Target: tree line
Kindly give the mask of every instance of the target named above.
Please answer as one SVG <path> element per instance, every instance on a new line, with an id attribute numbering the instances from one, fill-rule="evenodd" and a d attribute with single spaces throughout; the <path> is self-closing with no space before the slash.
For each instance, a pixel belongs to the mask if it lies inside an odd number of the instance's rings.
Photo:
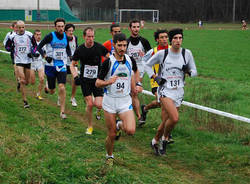
<path id="1" fill-rule="evenodd" d="M 235 1 L 235 20 L 240 21 L 243 19 L 248 20 L 250 16 L 250 0 L 153 0 L 154 1 L 146 0 L 130 0 L 122 1 L 124 0 L 119 0 L 119 9 L 160 9 L 160 21 L 177 21 L 185 23 L 186 22 L 195 22 L 200 19 L 204 21 L 217 22 L 231 22 L 233 19 L 233 2 Z M 84 7 L 91 8 L 101 8 L 105 9 L 110 8 L 115 8 L 115 0 L 72 0 L 75 2 L 81 2 L 81 4 L 84 4 Z"/>

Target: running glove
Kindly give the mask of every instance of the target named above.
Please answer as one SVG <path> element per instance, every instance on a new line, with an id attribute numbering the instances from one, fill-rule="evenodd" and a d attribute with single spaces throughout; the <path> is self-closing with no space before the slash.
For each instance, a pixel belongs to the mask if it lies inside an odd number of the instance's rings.
<path id="1" fill-rule="evenodd" d="M 156 76 L 154 79 L 155 82 L 159 85 L 163 85 L 166 81 L 166 80 L 161 78 L 160 76 Z"/>
<path id="2" fill-rule="evenodd" d="M 184 73 L 187 73 L 190 77 L 191 75 L 191 73 L 188 69 L 187 63 L 186 65 L 183 65 L 182 69 Z"/>
<path id="3" fill-rule="evenodd" d="M 53 59 L 54 58 L 50 57 L 46 56 L 45 59 L 48 63 L 51 63 Z"/>
<path id="4" fill-rule="evenodd" d="M 81 85 L 81 78 L 79 76 L 75 76 L 77 77 L 74 77 L 74 81 L 76 85 Z"/>
<path id="5" fill-rule="evenodd" d="M 38 57 L 41 55 L 38 53 L 34 53 L 33 56 L 37 58 Z"/>
<path id="6" fill-rule="evenodd" d="M 33 58 L 33 57 L 32 53 L 28 53 L 27 55 L 29 58 Z"/>

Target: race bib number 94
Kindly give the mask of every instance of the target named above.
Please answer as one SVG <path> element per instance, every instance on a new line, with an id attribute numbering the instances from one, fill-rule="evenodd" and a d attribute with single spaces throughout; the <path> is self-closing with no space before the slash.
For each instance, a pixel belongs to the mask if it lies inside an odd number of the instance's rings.
<path id="1" fill-rule="evenodd" d="M 84 70 L 84 78 L 88 78 L 92 79 L 97 78 L 98 70 L 98 66 L 95 66 L 85 65 Z"/>

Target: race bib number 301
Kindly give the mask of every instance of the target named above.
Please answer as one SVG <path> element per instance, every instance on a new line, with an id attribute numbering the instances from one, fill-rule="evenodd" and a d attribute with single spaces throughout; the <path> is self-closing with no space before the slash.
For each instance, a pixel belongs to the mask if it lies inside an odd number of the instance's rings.
<path id="1" fill-rule="evenodd" d="M 64 58 L 64 53 L 65 49 L 55 49 L 53 53 L 53 58 L 57 60 L 63 60 Z"/>
<path id="2" fill-rule="evenodd" d="M 84 70 L 84 78 L 88 78 L 92 79 L 97 78 L 98 70 L 98 66 L 95 66 L 85 65 Z"/>

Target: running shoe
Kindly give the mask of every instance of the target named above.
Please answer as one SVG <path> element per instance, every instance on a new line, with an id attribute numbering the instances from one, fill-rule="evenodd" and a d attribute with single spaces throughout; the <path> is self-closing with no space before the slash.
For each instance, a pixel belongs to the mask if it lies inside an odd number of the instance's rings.
<path id="1" fill-rule="evenodd" d="M 71 102 L 73 107 L 77 107 L 77 103 L 75 98 L 71 98 Z"/>
<path id="2" fill-rule="evenodd" d="M 57 106 L 60 106 L 60 97 L 58 96 L 57 102 Z"/>
<path id="3" fill-rule="evenodd" d="M 120 136 L 121 136 L 122 132 L 120 128 L 118 128 L 120 129 L 116 128 L 116 134 L 115 140 L 119 140 Z M 117 125 L 120 120 L 116 120 L 116 126 L 117 128 Z"/>
<path id="4" fill-rule="evenodd" d="M 18 82 L 17 85 L 17 92 L 20 92 L 20 82 Z"/>
<path id="5" fill-rule="evenodd" d="M 29 108 L 30 106 L 27 101 L 24 101 L 24 108 Z"/>
<path id="6" fill-rule="evenodd" d="M 146 123 L 146 116 L 148 111 L 147 111 L 144 109 L 145 107 L 144 103 L 142 106 L 141 104 L 141 110 L 142 114 L 141 112 L 141 118 L 139 120 L 139 125 L 140 127 Z"/>
<path id="7" fill-rule="evenodd" d="M 175 142 L 174 141 L 171 134 L 170 133 L 168 140 L 166 140 L 167 142 L 167 144 L 171 144 Z"/>
<path id="8" fill-rule="evenodd" d="M 159 145 L 158 144 L 154 144 L 153 146 L 152 142 L 152 140 L 150 144 L 152 149 L 153 149 L 154 153 L 156 156 L 160 156 L 161 155 L 159 149 Z"/>
<path id="9" fill-rule="evenodd" d="M 41 95 L 37 94 L 36 98 L 39 100 L 43 100 L 43 97 Z"/>
<path id="10" fill-rule="evenodd" d="M 66 119 L 67 117 L 65 113 L 63 111 L 62 113 L 61 111 L 60 116 L 62 119 Z"/>
<path id="11" fill-rule="evenodd" d="M 49 92 L 49 91 L 47 87 L 44 87 L 44 91 L 47 95 Z"/>
<path id="12" fill-rule="evenodd" d="M 163 140 L 162 143 L 161 147 L 160 152 L 161 155 L 165 155 L 166 153 L 166 149 L 168 142 L 169 141 Z"/>
<path id="13" fill-rule="evenodd" d="M 96 112 L 96 119 L 99 120 L 101 119 L 101 109 L 97 109 Z"/>
<path id="14" fill-rule="evenodd" d="M 90 127 L 86 129 L 86 134 L 91 135 L 92 135 L 93 131 L 93 127 Z"/>
<path id="15" fill-rule="evenodd" d="M 114 158 L 113 157 L 110 157 L 106 158 L 106 165 L 110 167 L 112 167 L 114 163 Z"/>

